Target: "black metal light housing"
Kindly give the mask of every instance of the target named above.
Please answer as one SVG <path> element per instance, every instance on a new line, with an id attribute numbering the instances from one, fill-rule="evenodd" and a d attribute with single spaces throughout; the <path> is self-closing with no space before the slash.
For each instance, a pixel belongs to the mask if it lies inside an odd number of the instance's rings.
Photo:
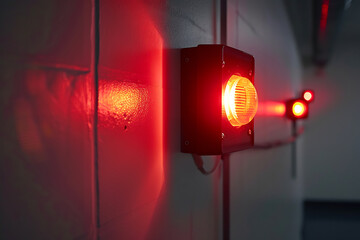
<path id="1" fill-rule="evenodd" d="M 201 45 L 191 48 L 186 48 L 181 50 L 181 151 L 187 153 L 193 153 L 201 155 L 218 155 L 238 151 L 252 147 L 254 143 L 254 122 L 253 118 L 257 109 L 257 94 L 254 85 L 254 57 L 242 51 L 223 45 Z"/>

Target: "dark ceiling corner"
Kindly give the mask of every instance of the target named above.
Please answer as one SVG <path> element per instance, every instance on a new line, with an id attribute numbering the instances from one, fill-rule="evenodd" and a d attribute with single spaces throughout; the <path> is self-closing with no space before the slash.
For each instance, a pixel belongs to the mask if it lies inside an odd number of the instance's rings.
<path id="1" fill-rule="evenodd" d="M 324 67 L 330 60 L 336 40 L 342 24 L 344 12 L 351 4 L 351 0 L 304 0 L 300 1 L 294 0 L 284 0 L 288 13 L 301 57 L 304 66 L 308 66 L 314 64 L 320 67 Z"/>

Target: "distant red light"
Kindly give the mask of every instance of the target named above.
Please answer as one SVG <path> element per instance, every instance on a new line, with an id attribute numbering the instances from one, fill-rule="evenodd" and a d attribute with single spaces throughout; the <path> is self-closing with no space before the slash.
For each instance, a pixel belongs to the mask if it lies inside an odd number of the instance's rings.
<path id="1" fill-rule="evenodd" d="M 295 101 L 293 104 L 292 109 L 293 115 L 296 117 L 301 117 L 305 114 L 307 109 L 306 105 L 302 102 L 298 101 Z"/>
<path id="2" fill-rule="evenodd" d="M 314 92 L 309 90 L 305 90 L 307 91 L 304 91 L 302 95 L 303 99 L 307 101 L 308 102 L 312 102 L 314 99 Z"/>
<path id="3" fill-rule="evenodd" d="M 286 116 L 290 119 L 294 120 L 307 118 L 308 116 L 308 102 L 302 99 L 291 99 L 286 102 Z"/>

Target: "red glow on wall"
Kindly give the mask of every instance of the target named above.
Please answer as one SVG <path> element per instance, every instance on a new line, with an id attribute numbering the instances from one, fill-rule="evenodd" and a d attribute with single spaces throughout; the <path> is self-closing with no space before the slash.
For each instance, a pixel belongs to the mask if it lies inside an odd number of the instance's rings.
<path id="1" fill-rule="evenodd" d="M 323 0 L 321 8 L 321 12 L 320 25 L 320 32 L 323 36 L 325 33 L 328 17 L 329 3 L 329 0 Z"/>
<path id="2" fill-rule="evenodd" d="M 140 84 L 124 82 L 110 81 L 100 80 L 100 84 L 99 107 L 99 114 L 106 116 L 110 120 L 111 118 L 115 121 L 110 124 L 120 125 L 125 124 L 133 124 L 140 120 L 145 118 L 149 107 L 149 93 L 146 87 Z"/>
<path id="3" fill-rule="evenodd" d="M 257 115 L 262 116 L 284 116 L 286 109 L 285 104 L 282 102 L 269 101 L 267 102 L 259 102 L 259 106 L 258 108 Z"/>
<path id="4" fill-rule="evenodd" d="M 99 74 L 99 111 L 98 126 L 99 144 L 100 220 L 104 230 L 101 234 L 104 239 L 146 239 L 158 202 L 159 196 L 163 186 L 164 178 L 163 103 L 163 40 L 146 5 L 142 1 L 104 0 L 100 8 L 100 51 Z"/>
<path id="5" fill-rule="evenodd" d="M 35 117 L 31 107 L 30 103 L 23 98 L 16 100 L 14 107 L 14 112 L 16 128 L 18 136 L 19 143 L 23 151 L 29 155 L 36 154 L 34 155 L 41 153 L 43 150 L 43 146 L 41 140 L 40 132 L 38 126 L 35 121 Z"/>

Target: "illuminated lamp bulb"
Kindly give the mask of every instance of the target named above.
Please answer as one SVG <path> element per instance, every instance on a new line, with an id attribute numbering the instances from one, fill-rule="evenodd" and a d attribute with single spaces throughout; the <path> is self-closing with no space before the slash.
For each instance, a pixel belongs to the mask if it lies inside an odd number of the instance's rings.
<path id="1" fill-rule="evenodd" d="M 258 101 L 256 89 L 249 79 L 242 77 L 238 75 L 232 75 L 228 81 L 226 85 L 225 90 L 223 97 L 223 104 L 227 118 L 232 126 L 240 127 L 240 126 L 248 124 L 254 117 L 257 111 L 258 105 Z"/>
<path id="2" fill-rule="evenodd" d="M 293 103 L 292 109 L 293 115 L 296 117 L 300 117 L 304 115 L 306 111 L 306 107 L 304 103 L 297 101 Z"/>
<path id="3" fill-rule="evenodd" d="M 308 102 L 312 102 L 314 98 L 314 93 L 312 91 L 308 90 L 306 91 L 304 91 L 303 94 L 303 99 L 307 101 Z"/>

